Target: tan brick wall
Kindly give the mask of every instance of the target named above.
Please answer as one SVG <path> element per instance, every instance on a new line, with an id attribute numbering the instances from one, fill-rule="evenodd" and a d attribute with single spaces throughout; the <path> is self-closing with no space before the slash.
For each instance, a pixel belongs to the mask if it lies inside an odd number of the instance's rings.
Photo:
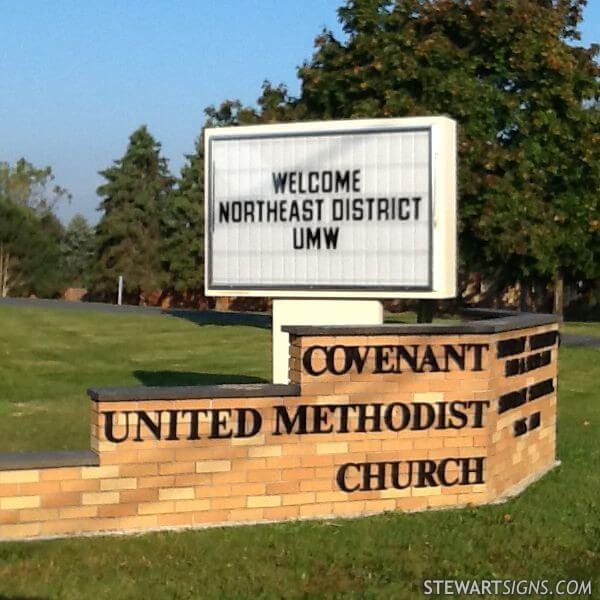
<path id="1" fill-rule="evenodd" d="M 506 378 L 506 361 L 534 354 L 528 344 L 531 336 L 557 329 L 551 326 L 493 335 L 292 337 L 289 376 L 302 387 L 299 397 L 213 398 L 121 402 L 91 401 L 91 448 L 99 454 L 100 466 L 0 471 L 0 539 L 28 538 L 114 531 L 136 531 L 162 528 L 361 515 L 391 510 L 419 510 L 487 503 L 553 463 L 555 453 L 556 393 L 550 393 L 498 414 L 499 396 L 552 378 L 556 389 L 556 343 L 551 348 L 551 363 L 540 368 Z M 397 346 L 430 348 L 426 366 L 448 364 L 450 368 L 432 372 L 377 373 L 377 357 L 369 350 L 360 370 L 354 363 L 346 372 L 309 375 L 303 365 L 303 354 L 310 348 Z M 468 403 L 469 424 L 460 428 L 388 429 L 369 431 L 376 403 L 385 408 L 397 402 L 391 423 L 399 424 L 408 409 L 414 424 L 418 410 L 422 420 L 434 413 L 436 420 L 453 402 Z M 305 404 L 310 415 L 320 414 L 322 430 L 332 424 L 337 431 L 328 433 L 296 433 L 277 435 L 276 407 L 285 407 L 288 417 Z M 475 480 L 477 476 L 463 472 L 483 459 L 483 482 L 447 485 L 416 485 L 418 469 L 428 461 L 439 469 L 443 463 L 446 482 Z M 235 437 L 240 409 L 254 409 L 263 422 L 259 432 L 250 437 Z M 524 351 L 506 358 L 497 358 L 497 342 L 523 336 L 527 339 Z M 540 426 L 515 437 L 514 422 L 540 412 Z M 457 367 L 456 359 L 449 359 L 445 344 L 465 349 L 465 371 Z M 337 480 L 341 471 L 346 487 L 363 486 L 366 472 L 372 489 L 344 491 Z M 113 435 L 123 442 L 110 442 L 106 436 L 107 413 L 114 413 Z M 395 462 L 397 481 L 407 482 L 411 467 L 413 478 L 410 487 L 390 485 Z M 323 351 L 315 352 L 313 365 L 318 371 L 327 366 Z M 335 371 L 344 371 L 342 351 L 338 350 L 332 361 Z M 184 411 L 217 411 L 217 426 L 209 422 L 207 415 Z M 364 466 L 373 463 L 386 463 L 383 489 L 378 488 L 383 467 Z M 477 365 L 473 347 L 488 344 Z M 366 431 L 358 431 L 360 411 L 364 411 Z M 477 407 L 482 410 L 481 427 L 474 426 Z M 143 411 L 148 421 L 138 425 L 137 411 Z M 387 354 L 382 366 L 388 370 L 394 362 Z M 345 405 L 348 410 L 345 429 L 342 424 Z M 461 420 L 455 416 L 450 419 L 455 425 Z"/>

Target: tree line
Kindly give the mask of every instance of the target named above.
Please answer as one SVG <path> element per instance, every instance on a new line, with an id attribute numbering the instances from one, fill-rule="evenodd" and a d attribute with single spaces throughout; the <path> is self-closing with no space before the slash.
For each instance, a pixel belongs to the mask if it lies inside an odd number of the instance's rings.
<path id="1" fill-rule="evenodd" d="M 461 297 L 466 301 L 498 305 L 507 299 L 507 291 L 516 289 L 521 308 L 562 307 L 564 284 L 591 294 L 600 276 L 600 103 L 598 47 L 582 47 L 578 41 L 584 0 L 348 0 L 338 11 L 344 35 L 338 37 L 326 29 L 316 36 L 314 54 L 297 69 L 302 91 L 294 98 L 284 86 L 265 82 L 255 107 L 231 99 L 206 109 L 206 126 L 213 127 L 328 119 L 413 116 L 446 113 L 459 123 L 459 232 Z M 145 126 L 132 133 L 125 155 L 100 173 L 105 181 L 98 189 L 102 216 L 94 231 L 86 230 L 81 220 L 61 231 L 48 200 L 35 205 L 41 189 L 48 191 L 52 173 L 19 163 L 15 168 L 4 164 L 0 186 L 0 211 L 12 210 L 11 219 L 22 219 L 23 227 L 36 227 L 35 245 L 48 254 L 44 270 L 21 249 L 5 259 L 6 248 L 20 248 L 24 242 L 0 215 L 0 267 L 10 272 L 16 256 L 23 256 L 18 276 L 9 275 L 8 292 L 47 293 L 53 284 L 52 265 L 62 265 L 70 278 L 83 280 L 93 296 L 113 298 L 117 276 L 123 274 L 129 301 L 145 301 L 153 292 L 176 297 L 180 302 L 194 304 L 202 295 L 203 146 L 201 133 L 179 176 L 172 175 L 156 141 Z M 31 198 L 22 190 L 18 200 L 5 200 L 4 180 L 19 179 L 29 168 Z M 55 200 L 65 193 L 59 187 L 50 194 Z"/>
<path id="2" fill-rule="evenodd" d="M 50 297 L 57 295 L 67 284 L 81 285 L 94 253 L 93 231 L 84 218 L 76 215 L 65 229 L 53 212 L 58 201 L 70 197 L 66 190 L 54 184 L 54 177 L 50 168 L 37 168 L 22 159 L 12 166 L 4 162 L 0 163 L 0 297 L 31 295 Z"/>

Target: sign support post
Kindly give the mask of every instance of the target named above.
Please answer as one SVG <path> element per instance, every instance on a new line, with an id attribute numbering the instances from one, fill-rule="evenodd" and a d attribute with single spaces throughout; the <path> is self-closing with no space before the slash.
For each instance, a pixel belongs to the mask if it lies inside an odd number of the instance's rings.
<path id="1" fill-rule="evenodd" d="M 122 305 L 123 285 L 124 281 L 122 275 L 119 275 L 118 280 L 118 286 L 117 303 L 120 307 Z"/>
<path id="2" fill-rule="evenodd" d="M 289 334 L 281 330 L 282 326 L 299 325 L 379 325 L 383 323 L 383 306 L 381 301 L 369 299 L 306 299 L 278 298 L 273 300 L 272 317 L 272 326 L 273 384 L 289 384 L 288 366 L 289 360 Z"/>

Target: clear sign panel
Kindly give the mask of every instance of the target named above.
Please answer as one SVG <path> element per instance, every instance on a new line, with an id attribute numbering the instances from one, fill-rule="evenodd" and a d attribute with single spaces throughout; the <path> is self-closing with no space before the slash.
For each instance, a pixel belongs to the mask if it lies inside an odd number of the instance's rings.
<path id="1" fill-rule="evenodd" d="M 221 289 L 284 290 L 430 290 L 432 286 L 432 171 L 431 127 L 364 130 L 299 132 L 224 136 L 214 129 L 208 143 L 208 173 L 207 274 L 209 287 Z"/>

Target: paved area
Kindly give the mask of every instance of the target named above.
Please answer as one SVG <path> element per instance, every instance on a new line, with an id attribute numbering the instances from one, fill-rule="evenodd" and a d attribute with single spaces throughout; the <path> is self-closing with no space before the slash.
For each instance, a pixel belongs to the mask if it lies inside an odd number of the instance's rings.
<path id="1" fill-rule="evenodd" d="M 61 300 L 22 298 L 2 298 L 0 302 L 0 306 L 30 307 L 85 312 L 97 312 L 117 314 L 140 314 L 159 317 L 168 316 L 185 319 L 198 324 L 243 325 L 265 328 L 271 328 L 271 315 L 253 313 L 231 312 L 222 312 L 206 310 L 170 309 L 163 309 L 156 307 L 125 305 L 120 306 L 111 304 L 94 302 L 68 302 Z"/>
<path id="2" fill-rule="evenodd" d="M 600 336 L 579 334 L 573 334 L 561 333 L 561 343 L 568 346 L 585 347 L 600 347 Z"/>
<path id="3" fill-rule="evenodd" d="M 91 312 L 120 313 L 131 312 L 141 314 L 154 314 L 158 315 L 163 314 L 163 309 L 152 307 L 123 305 L 119 306 L 105 303 L 89 302 L 69 302 L 60 300 L 29 298 L 13 298 L 9 297 L 0 299 L 0 305 L 20 307 L 39 307 L 55 309 Z"/>

